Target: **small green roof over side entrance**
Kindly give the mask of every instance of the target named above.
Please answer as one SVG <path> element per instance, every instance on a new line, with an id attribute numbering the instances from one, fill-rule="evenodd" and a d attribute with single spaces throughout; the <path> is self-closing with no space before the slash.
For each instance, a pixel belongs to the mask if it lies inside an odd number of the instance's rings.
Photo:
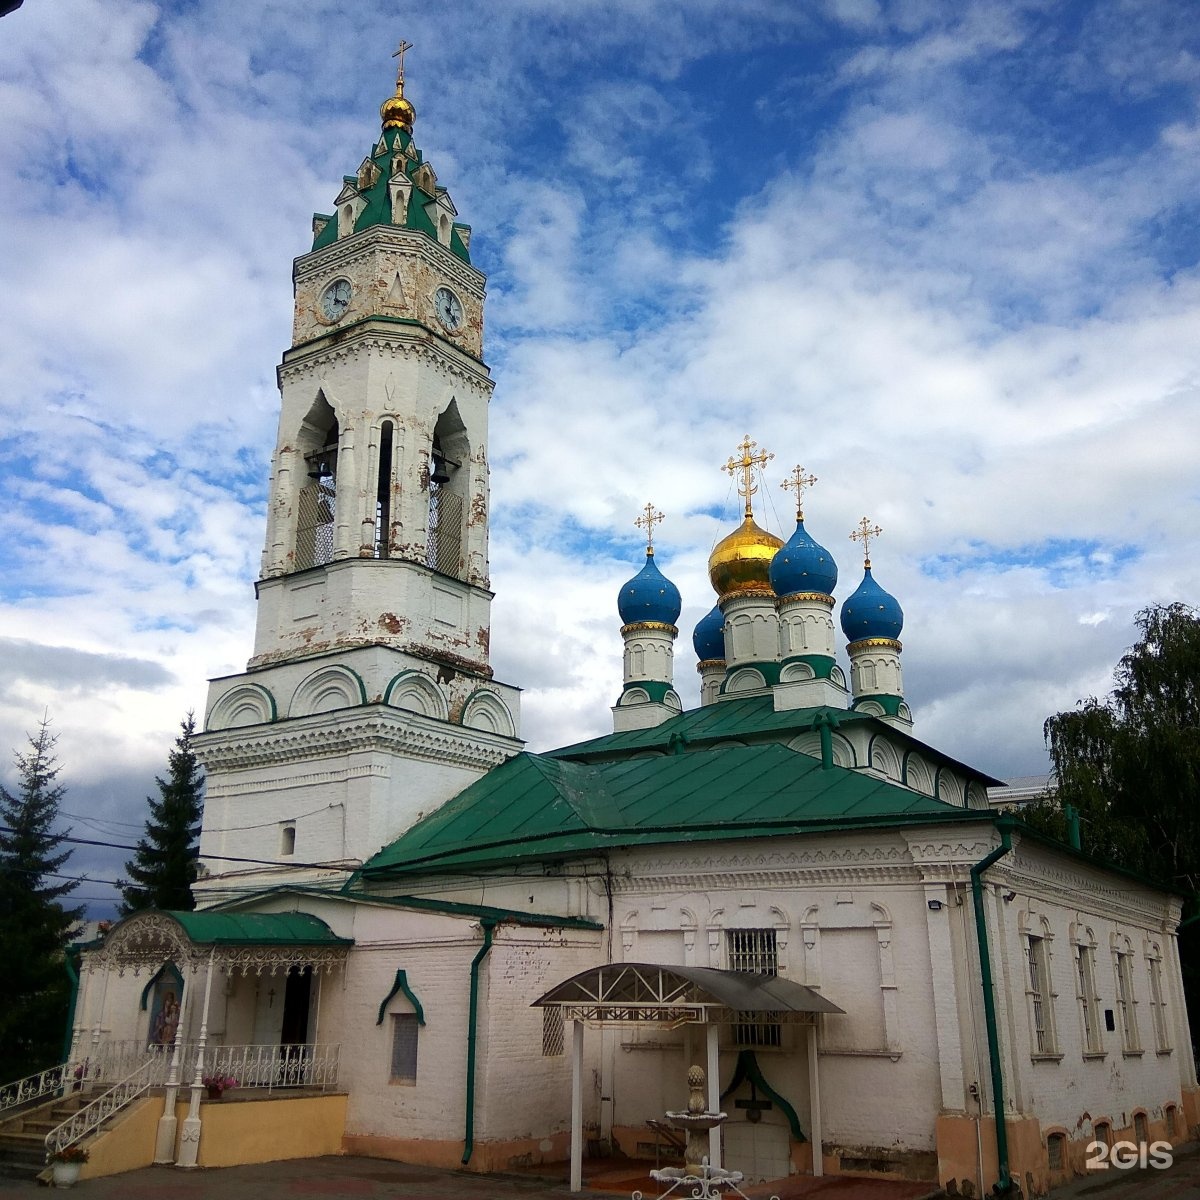
<path id="1" fill-rule="evenodd" d="M 178 922 L 192 943 L 208 945 L 233 945 L 242 944 L 288 946 L 353 945 L 352 939 L 338 937 L 324 921 L 310 914 L 298 912 L 278 913 L 232 913 L 209 911 L 188 911 L 164 910 L 166 915 Z"/>
<path id="2" fill-rule="evenodd" d="M 818 760 L 776 743 L 643 754 L 614 760 L 581 762 L 523 752 L 497 767 L 370 859 L 361 870 L 366 881 L 419 871 L 470 869 L 492 864 L 580 854 L 631 845 L 761 837 L 879 825 L 989 819 L 992 814 L 963 809 L 844 767 L 823 768 Z"/>

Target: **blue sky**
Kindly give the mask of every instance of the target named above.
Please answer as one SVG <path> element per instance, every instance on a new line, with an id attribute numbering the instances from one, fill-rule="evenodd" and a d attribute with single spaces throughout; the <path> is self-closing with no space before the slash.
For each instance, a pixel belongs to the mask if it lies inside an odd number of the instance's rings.
<path id="1" fill-rule="evenodd" d="M 762 494 L 761 519 L 786 537 L 792 508 L 777 485 L 797 462 L 820 478 L 806 502 L 807 527 L 838 559 L 843 599 L 860 577 L 848 532 L 865 512 L 886 529 L 873 553 L 876 576 L 905 606 L 905 678 L 919 736 L 1002 777 L 1044 771 L 1044 717 L 1106 687 L 1141 606 L 1200 597 L 1195 545 L 1200 437 L 1199 32 L 1191 4 L 1145 0 L 1097 3 L 633 0 L 480 0 L 404 11 L 382 4 L 29 0 L 0 24 L 0 193 L 6 217 L 0 268 L 0 458 L 11 484 L 0 521 L 8 568 L 0 577 L 0 746 L 13 744 L 49 709 L 79 831 L 134 835 L 181 714 L 203 709 L 206 677 L 241 670 L 250 650 L 265 487 L 276 416 L 275 366 L 290 337 L 290 263 L 378 133 L 378 105 L 392 90 L 394 44 L 406 37 L 416 139 L 474 231 L 473 259 L 489 276 L 486 354 L 498 382 L 492 407 L 494 662 L 498 677 L 523 687 L 525 736 L 538 749 L 605 730 L 622 669 L 615 593 L 642 560 L 634 518 L 649 499 L 669 515 L 656 536 L 659 563 L 685 596 L 676 680 L 694 702 L 690 628 L 712 604 L 706 555 L 739 515 L 723 464 L 746 432 L 775 453 Z M 87 858 L 108 879 L 121 854 Z"/>

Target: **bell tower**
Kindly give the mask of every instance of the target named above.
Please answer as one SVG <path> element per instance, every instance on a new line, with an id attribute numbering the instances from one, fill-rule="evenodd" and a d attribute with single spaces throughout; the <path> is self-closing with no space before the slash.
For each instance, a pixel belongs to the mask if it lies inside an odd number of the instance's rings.
<path id="1" fill-rule="evenodd" d="M 413 139 L 414 107 L 406 95 L 402 41 L 395 94 L 381 105 L 381 133 L 353 175 L 344 176 L 332 213 L 314 216 L 312 249 L 294 262 L 294 337 L 278 369 L 281 413 L 271 475 L 254 647 L 246 673 L 212 682 L 201 750 L 208 773 L 203 852 L 309 863 L 359 861 L 520 747 L 517 690 L 494 681 L 490 665 L 488 406 L 493 384 L 482 354 L 485 278 L 470 262 L 470 231 Z M 253 816 L 272 832 L 229 852 L 225 832 L 251 825 Z M 201 890 L 227 894 L 211 879 Z"/>

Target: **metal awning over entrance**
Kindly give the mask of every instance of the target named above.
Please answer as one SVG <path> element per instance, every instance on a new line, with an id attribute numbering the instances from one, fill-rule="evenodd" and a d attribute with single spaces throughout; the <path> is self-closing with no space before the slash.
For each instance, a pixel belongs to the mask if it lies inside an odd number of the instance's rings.
<path id="1" fill-rule="evenodd" d="M 818 1013 L 844 1013 L 842 1009 L 814 990 L 786 978 L 699 967 L 630 963 L 616 963 L 591 968 L 557 985 L 534 1002 L 534 1006 L 559 1008 L 564 1018 L 586 1022 L 663 1023 L 673 1026 L 689 1023 L 746 1023 L 750 1013 L 775 1023 L 811 1023 Z"/>
<path id="2" fill-rule="evenodd" d="M 590 968 L 560 983 L 533 1002 L 532 1006 L 559 1010 L 572 1025 L 571 1192 L 582 1191 L 582 1117 L 583 1032 L 585 1024 L 657 1024 L 672 1027 L 695 1023 L 706 1026 L 708 1108 L 715 1113 L 719 1109 L 720 1090 L 718 1034 L 721 1024 L 745 1024 L 757 1021 L 806 1025 L 813 1175 L 821 1175 L 821 1129 L 817 1064 L 816 1023 L 820 1013 L 841 1014 L 845 1011 L 815 990 L 786 978 L 700 967 L 636 963 L 612 963 Z M 720 1130 L 710 1129 L 709 1165 L 721 1166 Z"/>

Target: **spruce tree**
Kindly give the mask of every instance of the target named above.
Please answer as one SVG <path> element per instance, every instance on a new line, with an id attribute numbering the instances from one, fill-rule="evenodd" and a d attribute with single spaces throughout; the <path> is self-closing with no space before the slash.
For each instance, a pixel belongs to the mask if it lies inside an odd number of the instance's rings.
<path id="1" fill-rule="evenodd" d="M 159 798 L 148 797 L 150 812 L 143 837 L 138 842 L 134 858 L 124 865 L 129 881 L 121 884 L 123 916 L 147 908 L 190 910 L 195 907 L 190 885 L 195 880 L 198 860 L 198 842 L 203 808 L 200 766 L 191 745 L 195 730 L 194 716 L 190 711 L 181 723 L 181 731 L 170 754 L 167 778 L 157 777 Z"/>
<path id="2" fill-rule="evenodd" d="M 59 1061 L 70 990 L 63 952 L 71 932 L 78 927 L 83 908 L 64 906 L 63 899 L 79 885 L 61 874 L 72 853 L 62 848 L 64 835 L 54 830 L 64 789 L 56 780 L 60 770 L 54 751 L 56 740 L 44 718 L 36 734 L 28 736 L 29 751 L 15 754 L 19 785 L 14 792 L 0 786 L 0 959 L 4 972 L 4 996 L 0 1006 L 0 1083 L 8 1082 L 46 1068 Z"/>

